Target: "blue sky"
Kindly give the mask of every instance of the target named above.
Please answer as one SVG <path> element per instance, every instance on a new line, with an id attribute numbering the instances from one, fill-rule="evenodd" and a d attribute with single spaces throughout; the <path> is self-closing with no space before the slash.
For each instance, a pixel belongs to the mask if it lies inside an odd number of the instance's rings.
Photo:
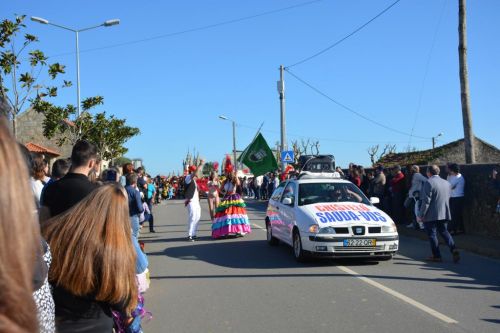
<path id="1" fill-rule="evenodd" d="M 174 1 L 30 1 L 1 1 L 0 10 L 3 18 L 12 18 L 14 13 L 42 17 L 56 23 L 77 28 L 87 27 L 112 18 L 120 18 L 121 25 L 84 32 L 80 37 L 82 98 L 97 95 L 105 96 L 105 105 L 100 109 L 127 119 L 128 123 L 141 129 L 141 134 L 128 142 L 128 157 L 141 157 L 150 172 L 164 174 L 182 169 L 181 162 L 187 151 L 195 150 L 208 161 L 220 160 L 233 149 L 231 123 L 217 118 L 222 114 L 237 121 L 237 149 L 244 149 L 250 142 L 260 124 L 264 122 L 263 135 L 271 146 L 279 140 L 279 101 L 276 86 L 279 64 L 287 66 L 311 55 L 340 39 L 390 5 L 394 0 L 325 0 L 268 15 L 212 28 L 135 43 L 129 42 L 237 19 L 307 2 L 303 0 L 265 0 L 244 1 L 212 0 Z M 334 154 L 339 165 L 344 166 L 351 162 L 369 165 L 367 148 L 375 144 L 396 144 L 399 152 L 409 146 L 424 150 L 431 147 L 431 137 L 443 132 L 437 143 L 442 144 L 463 137 L 458 70 L 458 0 L 401 0 L 398 4 L 358 33 L 322 55 L 292 68 L 293 73 L 339 102 L 364 115 L 397 130 L 425 138 L 412 138 L 384 129 L 358 117 L 321 96 L 285 72 L 288 142 L 308 138 L 320 140 L 320 152 Z M 485 141 L 500 147 L 498 114 L 500 110 L 500 45 L 498 41 L 500 0 L 468 1 L 468 58 L 474 133 Z M 74 37 L 70 32 L 28 21 L 28 31 L 40 37 L 39 47 L 54 60 L 67 65 L 66 79 L 76 81 L 74 46 Z M 75 85 L 61 94 L 55 102 L 61 104 L 74 103 L 77 90 Z"/>

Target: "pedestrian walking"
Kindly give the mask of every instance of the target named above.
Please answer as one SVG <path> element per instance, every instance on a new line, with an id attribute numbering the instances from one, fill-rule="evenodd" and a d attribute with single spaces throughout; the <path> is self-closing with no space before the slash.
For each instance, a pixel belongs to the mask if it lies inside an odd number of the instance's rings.
<path id="1" fill-rule="evenodd" d="M 184 181 L 185 185 L 185 205 L 188 211 L 188 241 L 194 241 L 197 237 L 197 230 L 199 221 L 201 217 L 201 208 L 199 200 L 199 194 L 198 187 L 196 181 L 198 179 L 197 174 L 199 167 L 192 165 L 188 169 L 190 173 L 186 176 Z"/>
<path id="2" fill-rule="evenodd" d="M 427 170 L 428 181 L 423 186 L 421 197 L 422 202 L 417 220 L 422 222 L 429 238 L 432 255 L 425 260 L 433 262 L 441 262 L 442 258 L 439 248 L 439 242 L 437 236 L 437 232 L 444 239 L 453 256 L 453 260 L 456 264 L 460 259 L 460 253 L 456 250 L 454 241 L 447 229 L 447 222 L 451 219 L 451 214 L 449 205 L 449 201 L 451 194 L 451 188 L 450 184 L 439 176 L 440 172 L 440 168 L 436 165 L 431 165 Z"/>

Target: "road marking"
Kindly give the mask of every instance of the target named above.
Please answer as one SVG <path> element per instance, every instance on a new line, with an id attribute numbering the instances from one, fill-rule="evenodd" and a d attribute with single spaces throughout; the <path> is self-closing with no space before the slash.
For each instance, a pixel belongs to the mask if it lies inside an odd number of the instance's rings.
<path id="1" fill-rule="evenodd" d="M 340 270 L 356 277 L 368 284 L 381 290 L 417 308 L 446 323 L 451 324 L 457 324 L 457 321 L 429 307 L 400 293 L 381 284 L 354 271 L 344 266 L 337 266 Z"/>
<path id="2" fill-rule="evenodd" d="M 254 223 L 252 223 L 252 226 L 258 229 L 265 230 L 267 229 L 263 227 L 261 227 L 261 226 Z"/>

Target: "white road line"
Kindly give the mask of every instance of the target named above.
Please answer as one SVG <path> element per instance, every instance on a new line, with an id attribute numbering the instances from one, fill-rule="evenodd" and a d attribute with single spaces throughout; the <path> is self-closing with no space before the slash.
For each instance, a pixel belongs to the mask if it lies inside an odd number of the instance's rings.
<path id="1" fill-rule="evenodd" d="M 429 307 L 400 293 L 381 284 L 354 271 L 344 266 L 336 266 L 341 270 L 356 277 L 370 285 L 379 289 L 413 306 L 446 323 L 451 324 L 457 324 L 457 321 Z"/>
<path id="2" fill-rule="evenodd" d="M 252 223 L 252 226 L 258 229 L 265 230 L 267 229 L 265 228 L 260 226 L 254 223 Z"/>

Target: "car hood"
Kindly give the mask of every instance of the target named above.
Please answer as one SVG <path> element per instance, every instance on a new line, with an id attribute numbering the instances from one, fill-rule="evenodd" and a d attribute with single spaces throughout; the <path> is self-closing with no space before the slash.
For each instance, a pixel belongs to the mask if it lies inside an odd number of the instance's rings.
<path id="1" fill-rule="evenodd" d="M 382 224 L 389 224 L 393 221 L 387 214 L 374 206 L 361 203 L 349 203 L 319 203 L 301 206 L 301 210 L 316 221 L 320 227 L 329 226 L 337 226 L 341 224 L 357 224 L 361 223 L 381 225 Z"/>

